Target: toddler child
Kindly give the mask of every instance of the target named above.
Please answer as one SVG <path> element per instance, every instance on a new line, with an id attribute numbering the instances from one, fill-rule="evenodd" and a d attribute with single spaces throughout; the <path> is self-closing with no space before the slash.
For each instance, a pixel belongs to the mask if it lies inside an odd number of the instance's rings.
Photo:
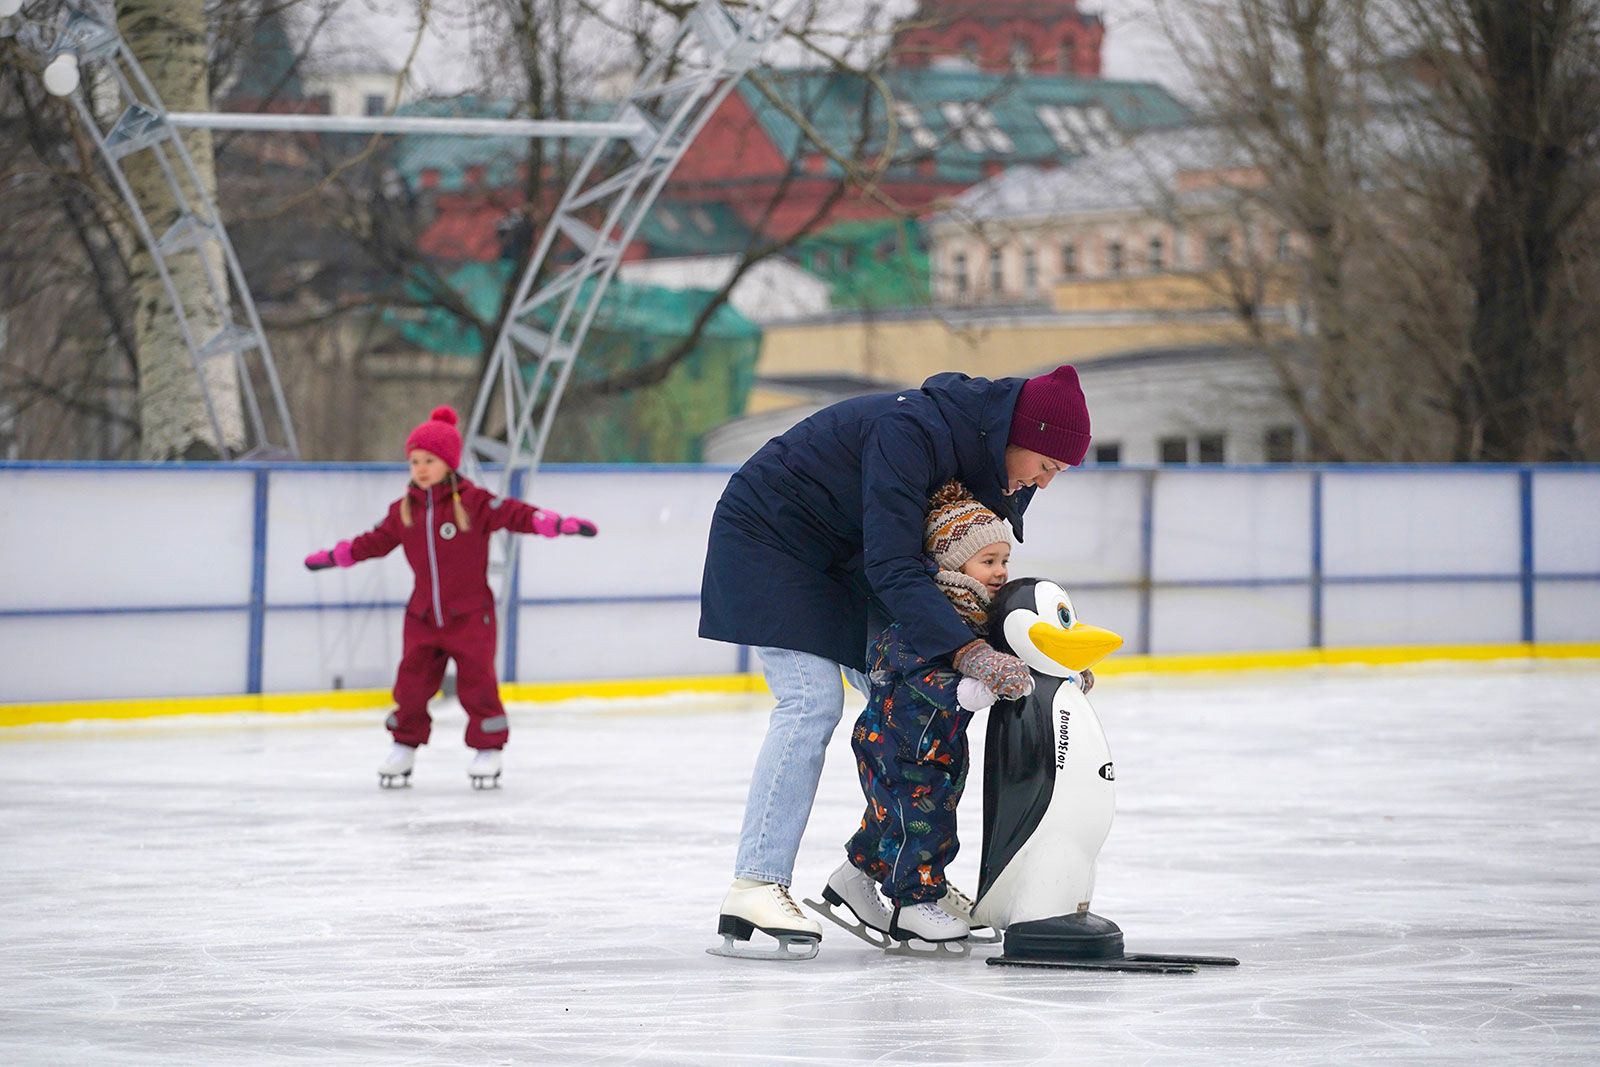
<path id="1" fill-rule="evenodd" d="M 847 844 L 848 860 L 830 876 L 823 897 L 831 904 L 848 906 L 859 921 L 897 940 L 956 941 L 969 936 L 971 902 L 947 883 L 944 871 L 958 850 L 955 812 L 965 784 L 968 761 L 966 729 L 974 711 L 991 706 L 996 696 L 981 683 L 958 674 L 947 655 L 929 661 L 916 654 L 896 621 L 877 635 L 868 654 L 871 688 L 868 704 L 854 727 L 852 744 L 867 805 L 860 827 Z M 1007 580 L 1012 537 L 1009 525 L 977 501 L 961 483 L 952 480 L 934 493 L 925 525 L 925 550 L 938 568 L 934 579 L 976 636 L 986 635 L 986 610 L 993 595 Z M 875 882 L 893 906 L 890 912 L 879 899 Z"/>

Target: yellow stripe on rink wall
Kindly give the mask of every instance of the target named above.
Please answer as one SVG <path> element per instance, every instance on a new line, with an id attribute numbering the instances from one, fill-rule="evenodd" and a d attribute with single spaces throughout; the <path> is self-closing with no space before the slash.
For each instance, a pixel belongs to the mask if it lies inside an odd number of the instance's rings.
<path id="1" fill-rule="evenodd" d="M 1113 656 L 1095 668 L 1097 675 L 1288 669 L 1333 665 L 1390 665 L 1445 661 L 1600 659 L 1600 643 L 1508 644 L 1444 646 L 1396 646 L 1279 651 Z M 386 688 L 299 693 L 40 703 L 0 704 L 0 728 L 77 721 L 142 719 L 174 716 L 388 709 L 393 703 Z M 694 694 L 764 694 L 766 681 L 757 673 L 645 679 L 617 679 L 575 682 L 508 683 L 501 686 L 503 700 L 519 703 L 547 703 L 575 699 L 621 699 Z"/>

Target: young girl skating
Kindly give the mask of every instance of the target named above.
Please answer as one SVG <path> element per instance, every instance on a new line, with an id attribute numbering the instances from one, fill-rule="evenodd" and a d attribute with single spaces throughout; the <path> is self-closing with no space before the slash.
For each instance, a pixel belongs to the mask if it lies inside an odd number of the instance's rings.
<path id="1" fill-rule="evenodd" d="M 457 663 L 457 695 L 467 715 L 466 744 L 477 751 L 467 771 L 475 788 L 496 787 L 501 770 L 501 750 L 508 739 L 508 720 L 499 696 L 494 662 L 497 626 L 493 596 L 487 581 L 490 534 L 500 529 L 554 538 L 563 535 L 595 536 L 594 523 L 540 509 L 518 500 L 498 498 L 457 474 L 462 445 L 454 409 L 442 405 L 407 437 L 405 447 L 412 477 L 406 491 L 372 531 L 305 557 L 308 570 L 351 566 L 363 560 L 382 557 L 401 545 L 416 578 L 404 619 L 403 652 L 393 692 L 396 707 L 386 722 L 395 744 L 379 768 L 381 786 L 408 785 L 417 747 L 427 743 L 432 728 L 427 702 L 439 689 L 449 659 Z"/>

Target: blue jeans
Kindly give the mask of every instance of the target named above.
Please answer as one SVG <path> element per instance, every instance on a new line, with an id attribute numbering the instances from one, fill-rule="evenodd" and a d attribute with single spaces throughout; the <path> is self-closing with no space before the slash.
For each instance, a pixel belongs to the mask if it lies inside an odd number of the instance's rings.
<path id="1" fill-rule="evenodd" d="M 828 743 L 842 715 L 844 696 L 843 672 L 863 695 L 869 690 L 863 674 L 817 655 L 782 648 L 762 647 L 758 650 L 766 679 L 777 702 L 753 772 L 735 867 L 735 877 L 790 885 L 800 842 L 818 787 Z"/>

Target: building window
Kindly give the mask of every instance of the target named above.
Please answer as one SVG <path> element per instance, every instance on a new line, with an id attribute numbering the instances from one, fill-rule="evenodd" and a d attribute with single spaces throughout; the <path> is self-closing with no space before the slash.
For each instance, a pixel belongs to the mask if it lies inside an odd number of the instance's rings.
<path id="1" fill-rule="evenodd" d="M 1105 443 L 1093 445 L 1093 461 L 1095 465 L 1117 465 L 1121 464 L 1120 453 L 1120 443 Z"/>
<path id="2" fill-rule="evenodd" d="M 989 252 L 989 284 L 991 291 L 1000 292 L 1003 287 L 1003 268 L 1002 251 L 998 248 L 992 248 Z"/>
<path id="3" fill-rule="evenodd" d="M 1061 264 L 1061 273 L 1063 277 L 1076 277 L 1079 272 L 1078 253 L 1077 246 L 1071 242 L 1065 242 L 1060 246 Z"/>
<path id="4" fill-rule="evenodd" d="M 1264 460 L 1269 463 L 1290 463 L 1295 461 L 1295 431 L 1293 426 L 1275 426 L 1265 429 L 1263 443 Z"/>
<path id="5" fill-rule="evenodd" d="M 1210 266 L 1217 267 L 1226 265 L 1232 261 L 1231 235 L 1227 234 L 1214 234 L 1207 238 L 1207 261 Z"/>
<path id="6" fill-rule="evenodd" d="M 914 145 L 920 148 L 929 149 L 937 147 L 938 139 L 926 126 L 923 122 L 920 110 L 911 102 L 901 101 L 896 104 L 896 118 L 901 127 L 908 131 Z"/>
<path id="7" fill-rule="evenodd" d="M 1099 106 L 1084 107 L 1060 105 L 1043 105 L 1035 108 L 1035 113 L 1058 147 L 1074 154 L 1091 152 L 1114 145 L 1119 139 L 1116 128 L 1107 111 Z"/>
<path id="8" fill-rule="evenodd" d="M 1163 464 L 1176 465 L 1186 465 L 1188 461 L 1188 438 L 1181 437 L 1164 437 L 1159 439 L 1158 444 L 1159 462 Z"/>
<path id="9" fill-rule="evenodd" d="M 1293 253 L 1291 236 L 1289 230 L 1281 230 L 1277 233 L 1275 252 L 1275 257 L 1278 262 L 1285 262 L 1291 260 Z"/>
<path id="10" fill-rule="evenodd" d="M 1112 241 L 1107 244 L 1107 273 L 1114 275 L 1121 275 L 1125 268 L 1125 252 L 1123 244 L 1119 241 Z"/>
<path id="11" fill-rule="evenodd" d="M 1221 464 L 1225 462 L 1225 446 L 1224 435 L 1220 433 L 1199 434 L 1196 442 L 1197 446 L 1198 462 L 1202 464 Z"/>
<path id="12" fill-rule="evenodd" d="M 1021 74 L 1030 73 L 1032 66 L 1032 55 L 1029 43 L 1024 38 L 1014 38 L 1011 44 L 1009 56 L 1010 64 L 1014 72 Z"/>
<path id="13" fill-rule="evenodd" d="M 951 274 L 954 291 L 958 294 L 964 294 L 968 292 L 969 285 L 967 255 L 963 252 L 957 252 L 952 256 L 951 265 Z"/>
<path id="14" fill-rule="evenodd" d="M 1057 55 L 1057 63 L 1058 73 L 1065 74 L 1073 74 L 1075 70 L 1076 43 L 1074 38 L 1066 37 L 1060 43 Z"/>
<path id="15" fill-rule="evenodd" d="M 386 97 L 380 94 L 366 94 L 364 101 L 364 115 L 369 116 L 381 116 L 387 111 L 387 102 Z"/>
<path id="16" fill-rule="evenodd" d="M 1037 292 L 1039 279 L 1037 251 L 1030 246 L 1024 249 L 1023 255 L 1024 277 L 1024 288 L 1031 293 Z"/>
<path id="17" fill-rule="evenodd" d="M 1164 239 L 1159 236 L 1151 236 L 1148 241 L 1147 258 L 1147 269 L 1152 272 L 1158 272 L 1166 269 L 1166 253 Z"/>
<path id="18" fill-rule="evenodd" d="M 940 109 L 950 128 L 957 136 L 963 148 L 972 153 L 1010 153 L 1015 147 L 1009 135 L 999 128 L 988 108 L 978 103 L 945 102 L 940 105 Z"/>

